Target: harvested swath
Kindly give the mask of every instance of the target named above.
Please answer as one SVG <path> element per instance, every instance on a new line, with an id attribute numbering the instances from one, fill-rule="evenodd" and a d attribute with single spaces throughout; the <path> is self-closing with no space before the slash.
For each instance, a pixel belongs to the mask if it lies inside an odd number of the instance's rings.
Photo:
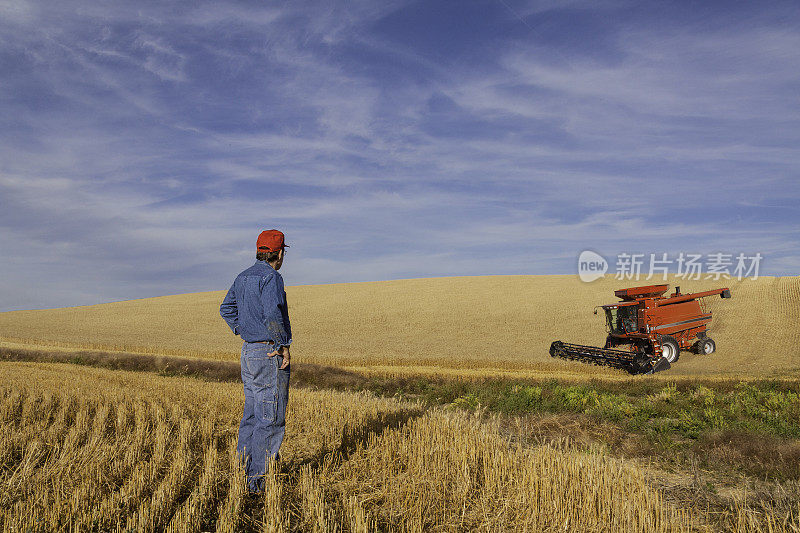
<path id="1" fill-rule="evenodd" d="M 26 441 L 14 441 L 3 462 L 4 479 L 0 496 L 0 528 L 11 530 L 49 531 L 62 528 L 203 531 L 271 530 L 370 531 L 375 528 L 413 530 L 481 530 L 587 528 L 614 531 L 626 525 L 638 530 L 677 531 L 697 525 L 697 520 L 666 504 L 658 491 L 650 487 L 640 473 L 615 460 L 545 447 L 526 448 L 503 438 L 493 424 L 472 415 L 435 410 L 423 411 L 418 405 L 364 394 L 295 390 L 290 401 L 284 461 L 270 469 L 265 495 L 258 499 L 248 498 L 234 448 L 241 399 L 238 385 L 225 383 L 211 384 L 188 378 L 173 378 L 54 364 L 0 363 L 0 413 L 3 423 L 24 433 Z M 3 450 L 17 431 L 1 433 Z M 26 432 L 28 425 L 45 431 Z"/>
<path id="2" fill-rule="evenodd" d="M 0 492 L 0 529 L 48 531 L 70 527 L 80 529 L 155 531 L 169 527 L 177 531 L 225 530 L 236 531 L 243 525 L 261 523 L 265 515 L 248 507 L 235 449 L 237 428 L 242 399 L 240 385 L 225 383 L 214 384 L 186 378 L 170 378 L 65 365 L 21 363 L 1 363 L 0 368 Z M 287 413 L 290 420 L 286 444 L 287 468 L 296 468 L 342 449 L 354 428 L 373 427 L 377 422 L 418 412 L 417 406 L 365 395 L 295 390 Z M 281 497 L 273 493 L 273 506 Z"/>

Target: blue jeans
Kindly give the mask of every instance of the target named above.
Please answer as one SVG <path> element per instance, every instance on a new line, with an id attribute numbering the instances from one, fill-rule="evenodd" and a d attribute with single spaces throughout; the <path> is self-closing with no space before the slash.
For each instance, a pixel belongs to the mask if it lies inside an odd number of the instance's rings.
<path id="1" fill-rule="evenodd" d="M 263 479 L 269 457 L 277 459 L 285 431 L 285 416 L 288 399 L 288 390 L 290 374 L 290 367 L 279 369 L 284 359 L 279 354 L 272 357 L 266 355 L 274 351 L 272 346 L 262 343 L 253 343 L 243 342 L 241 359 L 241 375 L 244 386 L 245 399 L 243 416 L 240 423 L 237 448 L 244 461 L 249 489 L 253 492 L 263 491 Z"/>

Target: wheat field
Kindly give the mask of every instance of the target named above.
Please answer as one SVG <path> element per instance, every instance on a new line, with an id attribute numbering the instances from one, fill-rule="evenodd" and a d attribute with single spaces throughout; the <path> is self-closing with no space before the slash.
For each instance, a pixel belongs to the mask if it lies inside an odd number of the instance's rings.
<path id="1" fill-rule="evenodd" d="M 354 393 L 293 390 L 287 414 L 287 435 L 280 464 L 273 464 L 264 496 L 249 498 L 234 450 L 242 394 L 236 384 L 212 384 L 192 379 L 76 367 L 72 365 L 3 362 L 0 366 L 0 528 L 4 531 L 104 530 L 163 531 L 454 531 L 459 530 L 502 531 L 672 531 L 705 530 L 704 519 L 672 506 L 649 484 L 643 471 L 600 453 L 589 454 L 549 445 L 527 446 L 504 437 L 492 421 L 463 412 L 421 408 L 418 404 Z M 777 524 L 779 517 L 760 517 L 753 530 Z M 750 529 L 747 515 L 730 517 L 742 532 Z"/>
<path id="2" fill-rule="evenodd" d="M 249 498 L 234 449 L 242 401 L 241 385 L 52 363 L 0 362 L 0 529 L 4 531 L 94 531 L 676 531 L 800 531 L 797 511 L 747 501 L 761 489 L 747 488 L 724 509 L 705 510 L 666 490 L 664 466 L 627 460 L 606 450 L 526 437 L 509 429 L 510 419 L 448 404 L 438 406 L 363 393 L 293 387 L 287 413 L 287 434 L 280 464 L 273 464 L 264 496 Z M 600 345 L 605 337 L 602 317 L 591 314 L 593 306 L 614 301 L 613 289 L 635 285 L 607 278 L 587 285 L 570 276 L 495 276 L 288 287 L 295 339 L 294 361 L 385 372 L 416 372 L 419 377 L 448 371 L 474 377 L 499 372 L 523 377 L 530 372 L 555 376 L 569 374 L 634 382 L 640 380 L 595 367 L 551 360 L 547 350 L 553 339 Z M 198 357 L 237 363 L 240 343 L 217 315 L 223 290 L 74 308 L 0 313 L 0 345 L 72 350 L 89 348 Z M 684 293 L 729 285 L 733 299 L 711 299 L 718 352 L 708 357 L 684 353 L 671 372 L 653 378 L 687 380 L 719 374 L 723 379 L 791 375 L 800 369 L 796 326 L 800 317 L 800 277 L 723 282 L 679 282 Z M 796 481 L 776 486 L 785 494 L 795 493 Z"/>
<path id="3" fill-rule="evenodd" d="M 553 361 L 547 351 L 553 339 L 601 346 L 605 339 L 603 315 L 592 315 L 593 306 L 615 302 L 614 289 L 656 283 L 662 280 L 621 281 L 608 277 L 591 283 L 581 283 L 576 276 L 489 276 L 424 279 L 287 287 L 295 343 L 293 353 L 303 361 L 342 366 L 427 366 L 458 368 L 488 368 L 595 371 L 573 362 Z M 71 308 L 0 313 L 0 339 L 5 342 L 192 356 L 238 361 L 240 340 L 232 335 L 217 313 L 225 291 L 213 291 Z M 671 375 L 718 374 L 784 376 L 798 375 L 800 364 L 800 277 L 761 277 L 755 280 L 683 280 L 672 276 L 665 282 L 685 293 L 728 286 L 733 299 L 708 298 L 714 313 L 711 332 L 719 350 L 709 357 L 683 352 Z"/>

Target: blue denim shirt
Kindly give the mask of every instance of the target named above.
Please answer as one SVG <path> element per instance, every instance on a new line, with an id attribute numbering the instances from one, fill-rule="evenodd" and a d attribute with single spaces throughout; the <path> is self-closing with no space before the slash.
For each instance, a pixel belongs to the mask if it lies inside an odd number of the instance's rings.
<path id="1" fill-rule="evenodd" d="M 235 334 L 240 335 L 243 340 L 249 342 L 273 341 L 276 348 L 291 345 L 292 337 L 285 291 L 282 276 L 265 261 L 257 261 L 254 265 L 239 274 L 229 290 L 220 307 L 220 314 Z"/>

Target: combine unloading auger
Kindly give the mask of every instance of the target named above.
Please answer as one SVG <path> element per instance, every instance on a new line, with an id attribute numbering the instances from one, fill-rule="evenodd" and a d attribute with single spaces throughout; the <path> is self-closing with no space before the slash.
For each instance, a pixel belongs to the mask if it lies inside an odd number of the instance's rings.
<path id="1" fill-rule="evenodd" d="M 731 298 L 729 289 L 725 288 L 682 295 L 678 286 L 674 294 L 664 297 L 669 285 L 653 285 L 617 290 L 614 294 L 622 300 L 618 303 L 601 306 L 605 312 L 609 334 L 604 348 L 555 341 L 550 346 L 550 356 L 625 370 L 633 374 L 650 373 L 667 369 L 678 360 L 681 350 L 691 350 L 696 353 L 707 354 L 713 353 L 717 347 L 707 333 L 712 313 L 699 303 L 701 298 L 718 295 L 724 298 Z"/>

